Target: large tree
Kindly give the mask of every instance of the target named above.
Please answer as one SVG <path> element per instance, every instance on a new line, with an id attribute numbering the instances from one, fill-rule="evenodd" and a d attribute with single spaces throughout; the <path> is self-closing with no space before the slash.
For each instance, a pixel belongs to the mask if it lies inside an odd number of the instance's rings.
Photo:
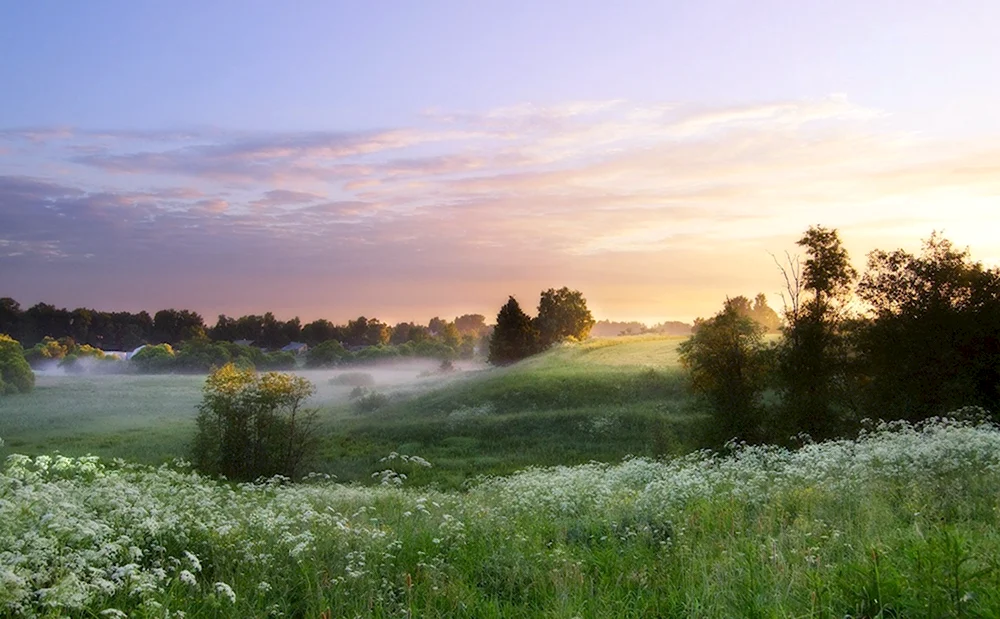
<path id="1" fill-rule="evenodd" d="M 788 432 L 807 432 L 816 439 L 838 434 L 843 424 L 845 385 L 847 366 L 846 309 L 851 295 L 851 286 L 857 275 L 836 230 L 813 225 L 796 244 L 805 249 L 807 257 L 799 272 L 799 264 L 792 264 L 786 273 L 790 303 L 786 310 L 784 336 L 779 352 L 779 374 Z"/>
<path id="2" fill-rule="evenodd" d="M 679 346 L 681 364 L 690 373 L 691 389 L 707 401 L 714 421 L 713 428 L 717 438 L 723 440 L 734 438 L 754 440 L 762 436 L 763 409 L 761 399 L 765 384 L 767 359 L 763 341 L 764 328 L 746 314 L 745 296 L 727 300 L 723 310 L 710 319 L 698 321 L 698 328 L 691 337 Z"/>
<path id="3" fill-rule="evenodd" d="M 586 339 L 595 323 L 592 315 L 581 292 L 564 287 L 558 290 L 552 289 L 542 292 L 535 324 L 539 334 L 541 346 L 546 348 L 567 338 L 573 338 L 579 340 Z"/>
<path id="4" fill-rule="evenodd" d="M 976 405 L 1000 414 L 1000 269 L 991 269 L 971 260 L 968 250 L 957 251 L 949 241 L 935 234 L 926 241 L 920 256 L 899 250 L 891 252 L 875 251 L 869 254 L 867 270 L 858 287 L 859 296 L 870 308 L 870 320 L 860 323 L 857 338 L 866 404 L 881 416 L 915 420 L 946 413 L 961 406 Z"/>
<path id="5" fill-rule="evenodd" d="M 501 365 L 513 363 L 538 352 L 539 348 L 539 336 L 531 318 L 525 314 L 516 300 L 511 296 L 508 301 L 500 310 L 497 317 L 497 322 L 490 340 L 488 360 L 490 364 Z"/>

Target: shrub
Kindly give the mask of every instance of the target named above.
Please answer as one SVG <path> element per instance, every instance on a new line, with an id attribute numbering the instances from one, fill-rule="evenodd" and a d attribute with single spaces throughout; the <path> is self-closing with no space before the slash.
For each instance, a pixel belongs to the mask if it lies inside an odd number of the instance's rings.
<path id="1" fill-rule="evenodd" d="M 209 375 L 204 386 L 204 395 L 197 417 L 197 432 L 193 448 L 193 459 L 198 469 L 211 474 L 221 474 L 230 479 L 247 480 L 278 475 L 295 476 L 314 448 L 315 410 L 302 409 L 302 404 L 314 391 L 314 386 L 306 379 L 289 374 L 270 372 L 262 374 L 228 364 Z"/>
<path id="2" fill-rule="evenodd" d="M 174 368 L 175 362 L 175 354 L 173 348 L 168 344 L 164 343 L 157 345 L 148 345 L 143 347 L 131 357 L 131 361 L 140 372 L 151 373 L 168 371 Z"/>
<path id="3" fill-rule="evenodd" d="M 363 372 L 345 372 L 334 377 L 329 380 L 329 384 L 333 385 L 359 387 L 373 387 L 375 384 L 375 379 L 371 374 Z"/>
<path id="4" fill-rule="evenodd" d="M 306 365 L 309 367 L 328 367 L 336 365 L 351 355 L 338 340 L 328 340 L 308 350 L 306 354 Z"/>
<path id="5" fill-rule="evenodd" d="M 376 411 L 388 404 L 391 398 L 386 394 L 375 391 L 364 391 L 355 399 L 354 404 L 355 408 L 358 413 L 371 413 Z M 364 389 L 359 387 L 354 389 Z"/>
<path id="6" fill-rule="evenodd" d="M 29 392 L 34 388 L 35 378 L 30 366 L 25 358 L 23 349 L 20 343 L 9 336 L 4 334 L 0 334 L 0 395 Z"/>
<path id="7" fill-rule="evenodd" d="M 222 366 L 230 362 L 232 357 L 228 350 L 223 346 L 205 339 L 191 339 L 181 343 L 174 362 L 174 366 L 182 371 L 201 372 L 206 372 Z"/>
<path id="8" fill-rule="evenodd" d="M 274 352 L 265 354 L 263 360 L 257 364 L 261 369 L 274 370 L 293 370 L 296 366 L 296 358 L 294 354 L 289 352 Z"/>

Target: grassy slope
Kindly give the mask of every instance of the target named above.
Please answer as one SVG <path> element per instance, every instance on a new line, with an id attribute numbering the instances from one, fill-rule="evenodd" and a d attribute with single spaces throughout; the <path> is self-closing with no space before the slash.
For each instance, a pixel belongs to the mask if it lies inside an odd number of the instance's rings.
<path id="1" fill-rule="evenodd" d="M 510 367 L 486 371 L 447 387 L 397 402 L 377 412 L 340 421 L 326 455 L 331 471 L 344 479 L 355 479 L 378 464 L 372 458 L 393 451 L 422 456 L 435 464 L 435 469 L 415 471 L 414 482 L 435 481 L 451 487 L 479 474 L 503 474 L 532 465 L 575 464 L 593 460 L 616 461 L 629 454 L 656 456 L 686 452 L 695 444 L 699 417 L 690 413 L 682 377 L 678 370 L 676 347 L 683 338 L 635 337 L 607 339 L 564 345 Z"/>
<path id="2" fill-rule="evenodd" d="M 365 480 L 382 467 L 378 460 L 392 451 L 421 456 L 434 463 L 434 469 L 418 471 L 412 482 L 454 487 L 479 474 L 507 473 L 530 465 L 569 464 L 594 460 L 615 461 L 628 454 L 659 455 L 686 452 L 694 443 L 695 417 L 682 411 L 688 407 L 676 361 L 676 346 L 683 338 L 634 337 L 605 339 L 561 346 L 511 367 L 479 371 L 438 388 L 396 397 L 390 405 L 375 413 L 359 415 L 347 403 L 327 403 L 320 412 L 324 445 L 316 470 L 335 473 L 342 481 Z M 37 454 L 58 451 L 68 455 L 94 454 L 155 465 L 186 453 L 193 434 L 195 409 L 201 397 L 202 376 L 116 376 L 40 377 L 32 394 L 0 398 L 0 434 L 11 452 Z"/>

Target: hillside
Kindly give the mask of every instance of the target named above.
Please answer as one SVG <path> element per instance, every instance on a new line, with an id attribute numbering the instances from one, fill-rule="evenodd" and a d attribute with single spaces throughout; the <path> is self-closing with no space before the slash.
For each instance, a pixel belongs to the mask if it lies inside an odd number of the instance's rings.
<path id="1" fill-rule="evenodd" d="M 377 411 L 340 420 L 325 460 L 331 464 L 331 472 L 352 480 L 373 466 L 372 455 L 394 451 L 425 457 L 436 464 L 436 470 L 418 471 L 416 481 L 435 481 L 449 485 L 459 484 L 470 476 L 511 472 L 526 466 L 584 463 L 592 460 L 615 461 L 629 454 L 654 457 L 685 452 L 697 444 L 697 421 L 701 418 L 689 412 L 690 403 L 678 365 L 676 347 L 684 338 L 637 336 L 565 344 L 511 366 L 480 371 L 427 392 L 400 397 Z"/>

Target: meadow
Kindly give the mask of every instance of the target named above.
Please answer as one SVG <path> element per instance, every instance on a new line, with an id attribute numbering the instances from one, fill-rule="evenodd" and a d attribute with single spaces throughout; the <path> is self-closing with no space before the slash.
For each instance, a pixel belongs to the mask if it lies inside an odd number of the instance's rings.
<path id="1" fill-rule="evenodd" d="M 389 396 L 387 404 L 362 414 L 348 397 L 351 381 L 340 372 L 308 375 L 320 388 L 312 404 L 320 408 L 323 448 L 313 476 L 296 483 L 280 478 L 238 485 L 198 476 L 184 460 L 203 379 L 196 376 L 40 377 L 35 393 L 0 400 L 0 451 L 7 459 L 0 472 L 0 616 L 191 617 L 997 617 L 1000 609 L 1000 428 L 982 422 L 935 419 L 919 424 L 873 424 L 857 438 L 786 448 L 729 444 L 720 454 L 698 449 L 705 418 L 686 394 L 676 355 L 677 338 L 636 337 L 563 345 L 511 367 L 436 374 L 433 367 L 351 368 L 371 375 L 375 388 Z"/>
<path id="2" fill-rule="evenodd" d="M 342 482 L 369 482 L 380 458 L 392 452 L 419 455 L 437 463 L 435 469 L 416 473 L 410 484 L 457 488 L 480 475 L 510 473 L 529 465 L 549 465 L 621 460 L 626 455 L 658 456 L 685 453 L 699 445 L 697 434 L 702 415 L 692 410 L 677 363 L 676 346 L 683 338 L 654 336 L 603 339 L 561 346 L 508 368 L 489 369 L 473 363 L 458 364 L 459 372 L 440 374 L 432 361 L 354 367 L 336 371 L 298 371 L 317 386 L 317 393 L 307 404 L 319 409 L 321 452 L 309 469 L 334 475 Z M 204 377 L 188 375 L 42 375 L 33 393 L 0 399 L 0 437 L 7 441 L 9 451 L 32 455 L 56 452 L 71 456 L 94 455 L 156 466 L 187 455 Z M 389 398 L 378 410 L 361 413 L 350 399 L 351 384 L 330 384 L 346 373 L 367 373 L 374 379 L 373 389 Z"/>
<path id="3" fill-rule="evenodd" d="M 232 485 L 206 480 L 179 464 L 160 468 L 87 458 L 11 456 L 0 477 L 0 607 L 13 616 L 168 617 L 994 617 L 1000 615 L 1000 432 L 993 426 L 935 420 L 919 426 L 881 426 L 855 440 L 809 445 L 798 450 L 739 446 L 723 457 L 701 452 L 674 459 L 631 458 L 619 463 L 529 469 L 510 476 L 483 479 L 462 493 L 400 486 L 398 473 L 426 467 L 424 461 L 396 458 L 385 461 L 384 486 L 347 486 L 319 477 L 298 485 L 275 479 L 259 484 Z"/>

